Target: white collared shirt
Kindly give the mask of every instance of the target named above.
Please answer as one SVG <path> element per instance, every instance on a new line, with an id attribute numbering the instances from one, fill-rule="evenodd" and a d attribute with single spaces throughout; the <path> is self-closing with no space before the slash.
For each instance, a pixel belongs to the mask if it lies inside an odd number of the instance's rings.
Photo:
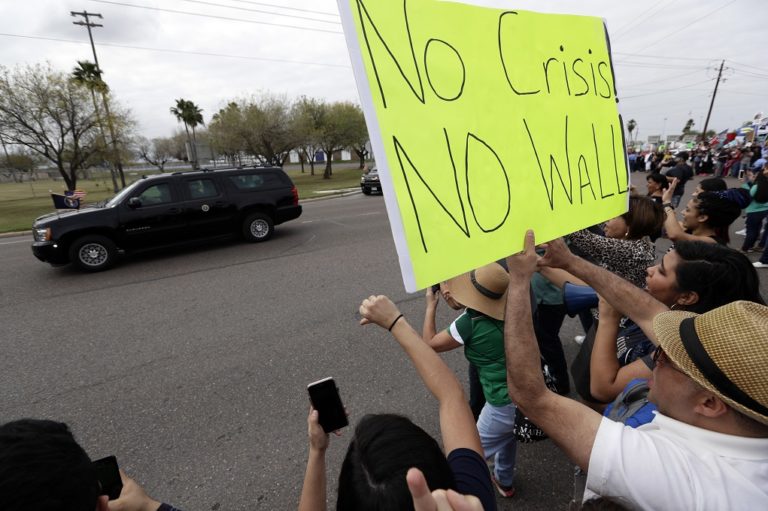
<path id="1" fill-rule="evenodd" d="M 656 412 L 655 420 L 634 430 L 604 417 L 597 432 L 590 459 L 585 500 L 594 494 L 615 498 L 625 505 L 634 509 L 675 510 L 715 510 L 768 509 L 768 439 L 750 438 L 723 434 L 695 427 Z"/>

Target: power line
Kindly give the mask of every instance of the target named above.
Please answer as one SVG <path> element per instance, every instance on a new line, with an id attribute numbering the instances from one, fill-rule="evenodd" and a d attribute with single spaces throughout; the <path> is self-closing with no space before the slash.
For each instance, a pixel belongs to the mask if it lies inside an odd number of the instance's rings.
<path id="1" fill-rule="evenodd" d="M 660 0 L 648 9 L 642 12 L 639 16 L 635 17 L 627 23 L 626 23 L 616 30 L 616 34 L 615 37 L 619 37 L 625 33 L 627 28 L 637 25 L 643 17 L 644 17 L 651 11 L 664 2 L 664 0 Z M 672 0 L 668 3 L 673 3 L 677 0 Z"/>
<path id="2" fill-rule="evenodd" d="M 260 21 L 205 14 L 156 7 L 135 5 L 126 3 L 107 0 L 87 0 L 89 1 L 104 4 L 115 5 L 148 10 L 199 17 L 246 23 L 256 24 L 311 31 L 338 34 L 343 34 L 343 32 L 323 29 L 275 23 Z"/>
<path id="3" fill-rule="evenodd" d="M 741 95 L 749 95 L 763 97 L 768 97 L 768 90 L 764 93 L 759 93 L 743 91 L 728 89 L 721 89 L 720 94 L 733 93 Z"/>
<path id="4" fill-rule="evenodd" d="M 742 63 L 735 61 L 729 59 L 729 63 L 744 67 L 753 68 L 759 71 L 763 72 L 768 73 L 768 68 L 763 68 L 749 64 Z"/>
<path id="5" fill-rule="evenodd" d="M 620 100 L 624 100 L 634 98 L 651 95 L 657 94 L 661 94 L 675 91 L 684 89 L 705 83 L 711 82 L 711 78 L 706 80 L 702 81 L 678 87 L 674 88 L 661 89 L 656 91 L 619 98 Z"/>
<path id="6" fill-rule="evenodd" d="M 768 79 L 768 74 L 756 73 L 755 72 L 744 69 L 738 68 L 740 67 L 734 67 L 733 70 L 738 73 L 741 73 L 746 74 L 749 76 L 760 78 Z"/>
<path id="7" fill-rule="evenodd" d="M 321 62 L 301 61 L 249 56 L 223 54 L 207 52 L 200 52 L 196 51 L 146 47 L 116 44 L 103 42 L 98 45 L 103 46 L 157 52 L 206 56 L 224 58 L 229 58 L 291 64 L 312 65 L 327 67 L 345 68 L 350 69 L 348 65 L 322 63 Z M 88 44 L 82 41 L 66 39 L 5 33 L 0 33 L 1 36 L 27 39 L 31 39 L 80 44 Z"/>
<path id="8" fill-rule="evenodd" d="M 684 61 L 693 60 L 709 61 L 718 60 L 713 58 L 695 57 L 679 57 L 665 56 L 661 57 L 658 55 L 641 54 L 637 53 L 617 52 L 613 51 L 612 54 L 615 55 L 631 56 L 636 57 L 657 59 L 662 58 L 665 60 L 686 60 Z"/>
<path id="9" fill-rule="evenodd" d="M 693 69 L 700 70 L 705 69 L 700 66 L 681 65 L 671 64 L 654 64 L 642 62 L 626 61 L 618 60 L 614 60 L 613 63 L 620 66 L 637 67 L 650 68 L 673 69 Z"/>
<path id="10" fill-rule="evenodd" d="M 290 7 L 273 4 L 259 2 L 247 0 L 231 0 L 229 1 L 246 4 L 280 8 L 281 9 L 318 14 L 338 17 L 338 13 L 334 12 L 322 11 L 293 7 Z"/>
<path id="11" fill-rule="evenodd" d="M 713 10 L 708 12 L 700 17 L 695 19 L 682 27 L 676 29 L 665 36 L 662 37 L 649 44 L 643 46 L 645 49 L 649 48 L 668 38 L 681 33 L 683 31 L 699 21 L 720 10 L 734 3 L 737 0 L 732 0 L 724 5 Z"/>
<path id="12" fill-rule="evenodd" d="M 662 78 L 666 81 L 668 81 L 698 73 L 706 68 L 702 69 L 699 69 L 689 72 L 678 75 L 676 75 L 669 77 L 666 76 Z M 660 79 L 657 79 L 639 83 L 632 83 L 631 89 L 640 86 L 653 83 L 658 83 Z M 627 90 L 629 87 L 622 87 L 623 90 Z"/>
<path id="13" fill-rule="evenodd" d="M 184 2 L 212 6 L 242 11 L 286 17 L 296 19 L 307 20 L 316 22 L 337 25 L 341 25 L 340 21 L 324 20 L 316 18 L 280 13 L 272 11 L 267 11 L 256 9 L 233 6 L 200 0 L 177 0 Z"/>

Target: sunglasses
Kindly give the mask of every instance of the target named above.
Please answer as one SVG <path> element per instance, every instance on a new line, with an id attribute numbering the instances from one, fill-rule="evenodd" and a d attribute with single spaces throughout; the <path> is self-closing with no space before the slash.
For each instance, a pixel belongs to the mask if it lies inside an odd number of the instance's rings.
<path id="1" fill-rule="evenodd" d="M 654 352 L 652 359 L 654 364 L 654 368 L 660 368 L 666 365 L 674 370 L 685 374 L 682 370 L 677 367 L 669 358 L 666 354 L 661 346 L 658 346 Z"/>

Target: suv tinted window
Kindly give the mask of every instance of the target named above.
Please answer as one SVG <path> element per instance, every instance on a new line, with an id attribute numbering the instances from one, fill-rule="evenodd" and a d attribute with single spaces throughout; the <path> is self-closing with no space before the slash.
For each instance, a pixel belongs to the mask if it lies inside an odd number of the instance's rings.
<path id="1" fill-rule="evenodd" d="M 198 179 L 187 181 L 190 198 L 195 199 L 213 197 L 217 196 L 219 194 L 212 179 Z"/>
<path id="2" fill-rule="evenodd" d="M 168 183 L 158 183 L 160 184 L 153 185 L 144 190 L 139 196 L 139 198 L 143 206 L 158 205 L 156 204 L 170 203 L 172 199 L 170 187 Z"/>
<path id="3" fill-rule="evenodd" d="M 249 174 L 245 174 L 227 177 L 238 190 L 248 191 L 266 188 L 273 188 L 283 184 L 277 175 L 264 172 L 266 173 Z"/>

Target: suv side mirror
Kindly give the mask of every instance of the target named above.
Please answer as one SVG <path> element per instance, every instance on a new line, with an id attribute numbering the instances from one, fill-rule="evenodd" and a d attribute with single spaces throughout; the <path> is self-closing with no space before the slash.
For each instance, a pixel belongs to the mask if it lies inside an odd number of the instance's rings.
<path id="1" fill-rule="evenodd" d="M 134 209 L 142 206 L 141 200 L 137 197 L 131 197 L 128 201 L 127 205 L 131 208 Z"/>

